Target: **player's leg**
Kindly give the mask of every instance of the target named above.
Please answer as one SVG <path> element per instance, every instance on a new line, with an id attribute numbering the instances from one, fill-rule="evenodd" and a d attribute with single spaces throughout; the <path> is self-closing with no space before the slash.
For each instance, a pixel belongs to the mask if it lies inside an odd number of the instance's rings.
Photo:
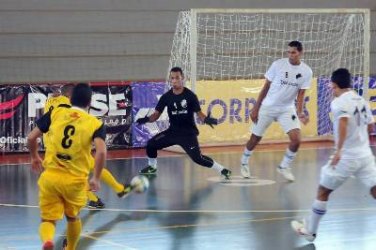
<path id="1" fill-rule="evenodd" d="M 151 174 L 155 174 L 157 170 L 157 151 L 159 150 L 176 144 L 175 137 L 175 136 L 171 134 L 168 130 L 166 130 L 156 135 L 149 140 L 146 147 L 146 151 L 148 159 L 148 166 L 140 171 L 139 173 L 142 174 L 150 175 Z"/>
<path id="2" fill-rule="evenodd" d="M 193 135 L 189 136 L 181 136 L 177 137 L 178 142 L 176 143 L 181 146 L 184 150 L 195 163 L 208 168 L 211 168 L 217 171 L 223 178 L 228 179 L 229 179 L 231 175 L 231 171 L 225 168 L 220 164 L 209 157 L 201 154 L 201 150 L 199 145 L 198 140 L 196 135 Z"/>
<path id="3" fill-rule="evenodd" d="M 130 191 L 131 191 L 131 187 L 128 185 L 122 184 L 118 182 L 108 169 L 104 168 L 103 169 L 101 173 L 100 179 L 106 184 L 116 193 L 119 198 L 125 198 Z"/>
<path id="4" fill-rule="evenodd" d="M 291 224 L 292 228 L 301 236 L 305 237 L 305 239 L 312 242 L 316 237 L 320 221 L 326 213 L 327 203 L 329 199 L 329 195 L 335 190 L 339 187 L 353 174 L 355 170 L 354 167 L 351 171 L 351 166 L 356 166 L 357 165 L 356 161 L 346 160 L 344 161 L 342 160 L 334 167 L 328 164 L 323 167 L 321 171 L 320 183 L 317 194 L 316 198 L 312 205 L 312 209 L 308 218 L 302 221 L 292 221 Z"/>
<path id="5" fill-rule="evenodd" d="M 357 160 L 362 164 L 360 168 L 356 173 L 355 176 L 361 180 L 363 184 L 367 186 L 368 187 L 373 198 L 376 199 L 376 166 L 374 157 L 373 155 L 371 156 L 367 157 Z"/>
<path id="6" fill-rule="evenodd" d="M 88 184 L 86 178 L 80 178 L 70 177 L 65 183 L 65 187 L 62 193 L 62 197 L 64 201 L 64 213 L 67 219 L 67 244 L 66 249 L 71 250 L 76 249 L 77 244 L 79 240 L 82 227 L 81 221 L 79 217 L 80 210 L 85 206 L 87 195 Z"/>
<path id="7" fill-rule="evenodd" d="M 43 243 L 43 250 L 53 250 L 54 248 L 53 237 L 54 239 L 56 225 L 56 221 L 52 220 L 43 220 L 43 218 L 39 227 L 39 233 L 41 240 Z"/>
<path id="8" fill-rule="evenodd" d="M 60 184 L 59 178 L 47 171 L 40 176 L 38 181 L 39 191 L 39 202 L 41 221 L 39 228 L 39 232 L 40 238 L 43 244 L 43 249 L 45 250 L 54 249 L 54 245 L 53 241 L 55 235 L 56 221 L 62 219 L 62 215 L 64 210 L 64 206 L 63 203 L 59 197 L 58 190 L 56 189 Z"/>
<path id="9" fill-rule="evenodd" d="M 68 250 L 75 250 L 79 240 L 82 229 L 82 225 L 81 221 L 79 217 L 72 217 L 66 216 L 67 222 L 67 233 L 66 244 L 67 244 L 65 249 Z"/>
<path id="10" fill-rule="evenodd" d="M 241 175 L 245 178 L 250 178 L 251 174 L 249 168 L 249 160 L 253 153 L 254 148 L 256 147 L 261 140 L 263 138 L 260 136 L 258 136 L 252 133 L 251 137 L 250 138 L 247 142 L 241 158 L 241 165 L 240 169 Z"/>
<path id="11" fill-rule="evenodd" d="M 251 128 L 251 133 L 252 133 L 250 138 L 247 142 L 241 158 L 241 164 L 240 169 L 241 175 L 245 178 L 250 178 L 251 174 L 250 175 L 249 164 L 249 160 L 253 153 L 253 151 L 260 141 L 261 141 L 262 137 L 266 130 L 274 120 L 275 118 L 268 110 L 268 109 L 261 107 L 259 114 L 257 123 L 252 125 Z"/>
<path id="12" fill-rule="evenodd" d="M 291 109 L 285 112 L 284 112 L 279 115 L 277 120 L 281 125 L 284 131 L 288 134 L 290 142 L 288 147 L 285 152 L 284 156 L 281 162 L 277 168 L 278 172 L 282 174 L 284 178 L 290 181 L 294 181 L 295 178 L 291 171 L 291 164 L 296 157 L 300 144 L 301 140 L 300 123 L 297 115 L 295 109 Z"/>
<path id="13" fill-rule="evenodd" d="M 119 198 L 124 198 L 130 193 L 131 189 L 132 188 L 128 185 L 119 183 L 107 168 L 103 168 L 102 172 L 101 173 L 100 179 L 113 190 L 114 190 Z M 105 205 L 101 199 L 94 193 L 90 191 L 88 191 L 88 198 L 89 202 L 88 203 L 88 207 L 91 208 L 101 209 L 105 207 Z"/>
<path id="14" fill-rule="evenodd" d="M 309 221 L 307 226 L 308 232 L 309 232 L 314 235 L 316 235 L 320 221 L 325 214 L 327 209 L 326 210 L 328 199 L 329 201 L 329 196 L 333 190 L 320 185 L 318 189 L 317 196 L 312 205 L 312 209 L 310 214 Z"/>
<path id="15" fill-rule="evenodd" d="M 327 203 L 330 193 L 334 190 L 332 190 L 320 185 L 318 189 L 317 196 L 312 205 L 312 209 L 308 218 L 309 219 L 304 219 L 300 221 L 295 220 L 290 223 L 293 229 L 299 236 L 303 236 L 306 240 L 311 242 L 315 240 L 320 220 L 322 219 L 326 212 Z"/>
<path id="16" fill-rule="evenodd" d="M 101 199 L 93 192 L 89 191 L 87 191 L 87 200 L 88 198 L 87 207 L 89 208 L 98 209 L 102 209 L 106 206 L 105 205 Z M 91 157 L 90 162 L 90 167 L 91 165 L 90 172 L 92 173 L 94 169 L 95 161 L 94 157 Z M 102 172 L 103 174 L 103 171 Z"/>
<path id="17" fill-rule="evenodd" d="M 101 209 L 105 207 L 105 204 L 103 202 L 94 192 L 88 191 L 87 195 L 88 199 L 88 208 L 90 208 Z"/>

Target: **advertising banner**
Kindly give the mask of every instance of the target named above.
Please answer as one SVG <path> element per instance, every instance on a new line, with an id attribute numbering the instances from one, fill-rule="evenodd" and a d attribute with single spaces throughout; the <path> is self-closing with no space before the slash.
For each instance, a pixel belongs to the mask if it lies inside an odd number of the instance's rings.
<path id="1" fill-rule="evenodd" d="M 368 92 L 369 99 L 372 112 L 375 117 L 376 113 L 376 76 L 371 76 L 373 77 L 370 77 Z"/>
<path id="2" fill-rule="evenodd" d="M 35 125 L 35 121 L 43 115 L 43 110 L 45 102 L 54 89 L 59 88 L 60 85 L 39 84 L 37 85 L 19 85 L 1 86 L 0 91 L 0 149 L 4 152 L 18 152 L 27 151 L 27 143 L 26 139 L 28 134 Z M 93 94 L 91 106 L 89 112 L 101 119 L 106 124 L 107 132 L 106 143 L 109 149 L 116 148 L 126 148 L 131 146 L 132 102 L 132 92 L 129 84 L 122 82 L 104 83 L 92 83 Z M 41 149 L 43 149 L 42 142 Z"/>
<path id="3" fill-rule="evenodd" d="M 250 115 L 259 93 L 264 85 L 264 79 L 260 80 L 224 81 L 205 81 L 196 83 L 196 93 L 200 101 L 201 107 L 204 113 L 211 111 L 212 116 L 219 119 L 219 124 L 213 129 L 205 125 L 199 125 L 200 134 L 199 139 L 202 144 L 221 143 L 233 143 L 238 144 L 246 141 L 250 135 L 250 127 L 252 123 Z M 302 125 L 302 134 L 306 137 L 313 137 L 317 135 L 317 92 L 316 79 L 313 79 L 311 89 L 306 92 L 305 105 L 305 112 L 309 115 L 310 121 L 306 126 Z M 273 123 L 264 136 L 265 139 L 269 139 L 278 140 L 288 138 L 278 123 Z"/>
<path id="4" fill-rule="evenodd" d="M 133 110 L 132 110 L 134 121 L 138 119 L 146 116 L 150 116 L 153 112 L 157 104 L 159 99 L 162 95 L 167 89 L 165 82 L 135 82 L 131 84 L 132 88 L 133 98 Z M 140 125 L 136 123 L 132 124 L 132 143 L 133 147 L 141 147 L 145 146 L 147 142 L 151 137 L 167 128 L 169 124 L 166 109 L 157 122 Z"/>
<path id="5" fill-rule="evenodd" d="M 28 93 L 30 92 L 30 88 L 26 86 L 16 86 L 12 87 L 1 85 L 0 90 L 0 147 L 1 151 L 9 152 L 18 151 L 26 151 L 26 136 L 30 130 L 28 114 L 28 104 L 27 106 Z"/>
<path id="6" fill-rule="evenodd" d="M 318 135 L 325 135 L 332 134 L 333 128 L 332 122 L 330 116 L 330 104 L 333 98 L 333 95 L 331 90 L 330 81 L 330 77 L 319 77 L 317 81 L 318 85 L 318 98 L 317 102 L 318 110 Z M 369 79 L 367 96 L 368 94 L 371 109 L 374 116 L 376 115 L 376 77 L 372 75 Z M 363 96 L 363 77 L 353 77 L 353 88 L 359 91 L 358 93 Z"/>
<path id="7" fill-rule="evenodd" d="M 134 122 L 139 118 L 151 115 L 159 99 L 167 90 L 166 82 L 119 82 L 92 82 L 93 96 L 89 112 L 103 121 L 107 128 L 106 142 L 108 149 L 119 149 L 133 147 L 144 147 L 151 137 L 167 128 L 169 124 L 166 109 L 157 122 L 140 125 Z M 208 145 L 213 144 L 242 144 L 249 138 L 252 124 L 250 114 L 264 83 L 264 79 L 249 81 L 202 81 L 196 83 L 196 91 L 202 110 L 206 115 L 210 110 L 212 117 L 219 118 L 219 124 L 213 129 L 197 120 L 198 127 L 200 131 L 199 139 L 200 143 Z M 35 121 L 43 115 L 44 104 L 51 93 L 65 83 L 51 85 L 51 84 L 42 83 L 31 85 L 27 84 L 0 86 L 0 152 L 28 152 L 26 138 L 28 134 L 35 125 Z M 311 88 L 306 92 L 305 103 L 305 112 L 309 115 L 310 121 L 306 126 L 302 125 L 302 133 L 304 138 L 332 134 L 332 124 L 330 118 L 330 103 L 332 99 L 329 77 L 322 77 L 313 80 Z M 273 123 L 263 138 L 275 140 L 287 139 L 287 137 L 278 124 Z M 376 77 L 370 77 L 368 94 L 373 114 L 376 115 Z M 354 78 L 354 88 L 361 88 L 362 78 Z M 43 141 L 40 148 L 43 149 Z"/>

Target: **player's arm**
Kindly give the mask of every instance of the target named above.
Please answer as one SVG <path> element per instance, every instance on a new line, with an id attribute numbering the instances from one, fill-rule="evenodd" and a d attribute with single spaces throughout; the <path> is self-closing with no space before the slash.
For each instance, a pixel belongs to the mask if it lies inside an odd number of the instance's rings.
<path id="1" fill-rule="evenodd" d="M 259 93 L 255 106 L 254 104 L 254 109 L 260 110 L 259 109 L 260 107 L 262 102 L 266 96 L 270 88 L 271 83 L 272 82 L 267 79 L 265 79 L 265 83 L 260 93 Z"/>
<path id="2" fill-rule="evenodd" d="M 143 117 L 141 118 L 139 118 L 135 121 L 139 124 L 142 124 L 150 122 L 154 122 L 158 120 L 167 104 L 166 103 L 166 97 L 167 96 L 163 95 L 162 96 L 159 100 L 155 109 L 155 110 L 152 115 Z"/>
<path id="3" fill-rule="evenodd" d="M 42 133 L 38 127 L 35 127 L 29 134 L 27 139 L 28 147 L 30 153 L 31 159 L 31 164 L 32 170 L 36 172 L 37 173 L 39 173 L 43 171 L 42 160 L 38 152 L 38 143 L 37 139 L 42 135 Z"/>
<path id="4" fill-rule="evenodd" d="M 218 119 L 211 117 L 211 113 L 209 111 L 207 115 L 206 115 L 202 112 L 201 108 L 197 95 L 193 93 L 193 94 L 190 100 L 191 104 L 190 105 L 192 108 L 193 112 L 195 112 L 202 123 L 209 125 L 212 128 L 214 128 L 213 124 L 214 125 L 218 125 Z"/>
<path id="5" fill-rule="evenodd" d="M 307 76 L 305 76 L 304 81 L 301 87 L 298 92 L 297 99 L 297 107 L 296 105 L 297 113 L 298 117 L 301 122 L 305 125 L 309 122 L 309 117 L 305 115 L 304 111 L 304 107 L 305 101 L 304 102 L 305 94 L 306 90 L 310 88 L 312 83 L 312 77 L 313 73 L 311 69 L 309 67 L 306 73 L 303 74 Z"/>
<path id="6" fill-rule="evenodd" d="M 201 122 L 205 122 L 204 121 L 207 116 L 201 111 L 197 112 L 197 115 Z"/>
<path id="7" fill-rule="evenodd" d="M 331 162 L 331 165 L 334 166 L 338 163 L 341 157 L 341 151 L 345 141 L 347 134 L 347 129 L 349 117 L 341 117 L 339 118 L 338 131 L 338 140 L 335 151 L 336 150 Z"/>
<path id="8" fill-rule="evenodd" d="M 107 151 L 105 141 L 106 133 L 104 125 L 102 123 L 102 126 L 97 130 L 95 132 L 93 136 L 94 145 L 96 150 L 95 153 L 95 162 L 93 175 L 89 183 L 90 183 L 90 190 L 93 191 L 98 191 L 100 188 L 100 178 L 102 170 L 104 167 L 107 154 Z"/>
<path id="9" fill-rule="evenodd" d="M 262 102 L 266 96 L 270 88 L 271 82 L 270 80 L 266 79 L 265 78 L 265 83 L 261 91 L 258 96 L 256 103 L 253 108 L 252 111 L 251 116 L 251 120 L 255 123 L 257 123 L 258 119 L 258 115 L 260 107 Z"/>
<path id="10" fill-rule="evenodd" d="M 305 93 L 305 89 L 299 89 L 297 97 L 297 112 L 299 120 L 305 125 L 306 124 L 309 122 L 309 117 L 306 116 L 304 112 L 304 103 Z"/>
<path id="11" fill-rule="evenodd" d="M 197 112 L 196 113 L 198 117 L 203 123 L 208 125 L 212 128 L 214 128 L 213 124 L 214 125 L 218 125 L 218 119 L 211 117 L 211 113 L 209 112 L 206 116 L 201 110 Z"/>
<path id="12" fill-rule="evenodd" d="M 366 102 L 366 106 L 365 104 L 366 110 L 366 116 L 367 120 L 366 121 L 368 125 L 367 127 L 369 136 L 373 136 L 372 135 L 375 131 L 375 122 L 371 108 L 369 102 Z"/>
<path id="13" fill-rule="evenodd" d="M 158 120 L 161 114 L 159 111 L 155 110 L 153 114 L 150 116 L 149 117 L 149 122 L 154 122 Z"/>
<path id="14" fill-rule="evenodd" d="M 51 123 L 51 112 L 48 112 L 40 118 L 36 123 L 37 126 L 29 133 L 27 140 L 29 150 L 31 158 L 31 164 L 32 170 L 38 173 L 42 172 L 43 171 L 42 160 L 38 152 L 38 138 L 42 136 L 42 134 L 47 132 Z"/>
<path id="15" fill-rule="evenodd" d="M 139 118 L 135 121 L 139 124 L 142 124 L 150 122 L 154 122 L 158 120 L 161 114 L 159 111 L 155 110 L 152 115 L 143 117 L 141 118 Z"/>
<path id="16" fill-rule="evenodd" d="M 251 120 L 255 123 L 257 123 L 259 110 L 263 101 L 267 94 L 270 88 L 272 82 L 278 74 L 278 60 L 272 63 L 265 74 L 265 83 L 260 93 L 259 94 L 251 113 Z"/>
<path id="17" fill-rule="evenodd" d="M 305 90 L 306 89 L 299 89 L 297 97 L 297 112 L 299 116 L 302 112 L 303 113 L 304 104 Z"/>

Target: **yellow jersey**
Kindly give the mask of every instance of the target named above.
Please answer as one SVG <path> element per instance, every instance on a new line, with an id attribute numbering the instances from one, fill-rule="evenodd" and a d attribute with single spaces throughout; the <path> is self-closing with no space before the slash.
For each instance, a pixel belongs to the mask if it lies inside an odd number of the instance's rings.
<path id="1" fill-rule="evenodd" d="M 44 114 L 53 109 L 59 106 L 60 105 L 67 105 L 71 106 L 71 104 L 69 98 L 63 95 L 58 95 L 60 96 L 53 96 L 48 98 L 45 104 L 44 109 Z"/>
<path id="2" fill-rule="evenodd" d="M 63 95 L 58 95 L 60 96 L 52 96 L 48 98 L 45 104 L 44 109 L 44 114 L 61 105 L 62 106 L 70 107 L 71 106 L 70 99 L 67 97 Z M 45 134 L 43 134 L 43 142 L 45 150 L 48 146 L 49 142 L 49 134 L 47 133 Z"/>
<path id="3" fill-rule="evenodd" d="M 101 138 L 105 141 L 105 129 L 103 123 L 95 117 L 89 114 L 85 111 L 79 108 L 75 107 L 70 108 L 66 107 L 56 107 L 49 111 L 37 121 L 38 128 L 44 133 L 49 133 L 49 143 L 46 149 L 43 165 L 46 170 L 51 169 L 66 171 L 73 175 L 78 176 L 87 177 L 91 168 L 93 167 L 93 158 L 91 154 L 92 144 L 93 139 L 97 137 Z"/>

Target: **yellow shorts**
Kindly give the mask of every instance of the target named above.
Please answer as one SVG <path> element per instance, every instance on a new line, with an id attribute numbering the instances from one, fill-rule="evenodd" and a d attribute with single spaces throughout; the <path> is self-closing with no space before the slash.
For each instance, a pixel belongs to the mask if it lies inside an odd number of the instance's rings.
<path id="1" fill-rule="evenodd" d="M 77 217 L 80 211 L 85 205 L 87 200 L 88 182 L 87 177 L 78 177 L 62 171 L 50 170 L 46 170 L 40 177 L 38 181 L 39 189 L 39 203 L 41 218 L 45 220 L 60 220 L 65 215 L 72 218 Z"/>

